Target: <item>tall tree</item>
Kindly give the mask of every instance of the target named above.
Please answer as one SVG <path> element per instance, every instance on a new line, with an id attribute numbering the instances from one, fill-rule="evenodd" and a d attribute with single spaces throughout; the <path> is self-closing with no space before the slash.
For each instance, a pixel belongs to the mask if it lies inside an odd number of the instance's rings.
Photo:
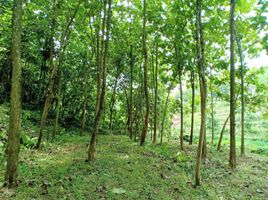
<path id="1" fill-rule="evenodd" d="M 75 17 L 77 13 L 82 0 L 79 0 L 72 14 L 69 18 L 64 31 L 61 36 L 59 53 L 58 64 L 57 69 L 58 67 L 58 82 L 57 101 L 56 114 L 54 127 L 52 135 L 53 137 L 53 139 L 58 131 L 58 124 L 60 112 L 61 103 L 62 95 L 62 67 L 64 60 L 64 53 L 66 48 L 68 44 L 69 39 L 71 32 L 71 27 L 74 21 Z M 47 134 L 47 139 L 49 138 L 49 134 Z"/>
<path id="2" fill-rule="evenodd" d="M 89 67 L 90 69 L 89 65 L 91 64 L 87 63 L 89 64 L 85 64 L 84 74 L 83 81 L 83 101 L 82 116 L 82 120 L 80 134 L 81 136 L 84 132 L 86 121 L 86 109 L 88 102 L 88 88 L 89 80 L 88 82 L 89 76 Z"/>
<path id="3" fill-rule="evenodd" d="M 230 118 L 230 112 L 229 114 L 225 121 L 224 122 L 223 127 L 222 127 L 218 143 L 217 148 L 218 151 L 220 151 L 223 137 L 223 134 L 225 130 L 227 124 Z M 238 93 L 235 98 L 235 102 L 236 102 L 238 98 Z M 238 92 L 239 94 L 239 89 Z"/>
<path id="4" fill-rule="evenodd" d="M 167 112 L 168 106 L 170 95 L 170 94 L 172 87 L 172 82 L 168 88 L 168 91 L 166 96 L 164 108 L 162 120 L 161 125 L 160 140 L 160 144 L 164 143 L 163 142 L 164 128 Z"/>
<path id="5" fill-rule="evenodd" d="M 155 90 L 154 99 L 154 127 L 153 140 L 153 144 L 156 144 L 157 140 L 157 128 L 158 124 L 157 121 L 158 115 L 157 108 L 158 100 L 157 102 L 158 96 L 158 38 L 156 38 L 156 60 L 155 69 L 153 73 L 155 74 L 154 77 L 155 81 L 154 79 L 154 92 Z"/>
<path id="6" fill-rule="evenodd" d="M 179 83 L 180 87 L 179 85 L 180 91 L 180 146 L 181 150 L 184 150 L 183 136 L 184 128 L 184 117 L 183 112 L 184 114 L 183 110 L 184 106 L 183 108 L 183 96 L 182 81 L 182 70 L 179 70 Z"/>
<path id="7" fill-rule="evenodd" d="M 210 101 L 211 113 L 211 144 L 215 143 L 214 142 L 214 104 L 213 99 L 214 101 L 213 96 L 212 81 L 212 65 L 210 68 L 210 97 L 211 103 Z"/>
<path id="8" fill-rule="evenodd" d="M 231 168 L 235 168 L 236 166 L 236 150 L 235 131 L 235 112 L 236 108 L 235 95 L 235 69 L 234 50 L 234 42 L 235 37 L 234 26 L 234 20 L 235 4 L 235 0 L 231 0 L 230 3 L 230 149 L 229 160 L 229 164 Z"/>
<path id="9" fill-rule="evenodd" d="M 94 158 L 96 142 L 99 129 L 99 123 L 103 113 L 106 86 L 107 60 L 109 44 L 110 32 L 111 24 L 112 6 L 111 8 L 112 0 L 108 0 L 108 11 L 106 11 L 107 9 L 107 0 L 104 0 L 103 8 L 104 12 L 103 22 L 102 27 L 102 33 L 106 33 L 105 34 L 105 38 L 104 39 L 104 34 L 103 35 L 101 43 L 100 63 L 99 68 L 97 97 L 97 101 L 96 106 L 94 120 L 93 131 L 91 137 L 90 144 L 88 150 L 88 161 L 93 161 Z M 108 12 L 107 16 L 107 20 L 106 17 L 106 12 Z M 106 29 L 105 31 L 105 27 L 106 25 Z"/>
<path id="10" fill-rule="evenodd" d="M 143 52 L 144 60 L 143 64 L 144 80 L 144 90 L 146 105 L 146 109 L 143 128 L 141 135 L 140 142 L 141 145 L 144 145 L 147 133 L 149 120 L 149 112 L 150 106 L 148 90 L 147 77 L 147 64 L 148 60 L 147 49 L 146 40 L 147 36 L 146 29 L 146 20 L 147 22 L 146 13 L 146 0 L 144 0 L 143 3 L 143 30 L 142 34 Z"/>
<path id="11" fill-rule="evenodd" d="M 117 64 L 116 62 L 116 75 L 115 80 L 112 91 L 112 95 L 110 101 L 109 110 L 110 108 L 109 123 L 109 129 L 113 130 L 113 120 L 114 108 L 116 101 L 116 91 L 119 80 L 120 75 L 121 71 L 120 68 L 121 68 L 120 64 L 120 60 Z"/>
<path id="12" fill-rule="evenodd" d="M 21 45 L 22 23 L 22 0 L 14 0 L 13 3 L 12 26 L 12 39 L 11 50 L 12 72 L 12 82 L 11 95 L 10 112 L 9 129 L 8 134 L 7 151 L 7 162 L 5 178 L 9 187 L 12 187 L 16 185 L 16 181 L 18 173 L 18 167 L 19 151 L 20 139 L 21 117 L 21 50 L 20 52 Z"/>
<path id="13" fill-rule="evenodd" d="M 50 108 L 53 95 L 54 91 L 53 91 L 55 75 L 54 53 L 54 37 L 56 29 L 56 0 L 52 0 L 52 9 L 51 18 L 50 37 L 50 47 L 49 54 L 50 72 L 50 76 L 49 83 L 47 91 L 47 94 L 40 122 L 40 126 L 38 135 L 38 139 L 37 143 L 35 147 L 38 149 L 40 147 L 43 135 L 43 130 L 45 126 L 45 122 Z"/>
<path id="14" fill-rule="evenodd" d="M 197 61 L 198 65 L 199 81 L 200 86 L 201 104 L 201 119 L 200 130 L 198 146 L 197 152 L 197 156 L 195 174 L 195 184 L 198 186 L 201 182 L 200 177 L 200 173 L 202 157 L 204 142 L 205 137 L 206 119 L 206 108 L 207 90 L 205 72 L 204 59 L 205 61 L 204 54 L 204 42 L 202 24 L 201 16 L 202 6 L 203 1 L 201 0 L 197 0 L 196 5 L 196 45 Z"/>
<path id="15" fill-rule="evenodd" d="M 130 122 L 130 129 L 129 127 L 130 135 L 131 140 L 133 137 L 133 108 L 134 110 L 133 103 L 133 75 L 134 61 L 133 50 L 133 46 L 131 43 L 130 47 L 130 51 L 129 55 L 130 61 L 130 108 L 129 112 Z"/>
<path id="16" fill-rule="evenodd" d="M 235 31 L 235 36 L 238 48 L 239 56 L 240 60 L 240 64 L 241 82 L 241 156 L 243 157 L 245 156 L 245 152 L 244 135 L 244 115 L 245 111 L 244 98 L 244 73 L 243 64 L 244 66 L 243 57 L 242 46 L 239 38 L 236 32 Z"/>
<path id="17" fill-rule="evenodd" d="M 195 75 L 194 68 L 192 68 L 191 71 L 191 89 L 192 93 L 191 108 L 191 126 L 190 137 L 189 144 L 192 145 L 193 141 L 194 125 L 194 120 L 195 104 Z"/>

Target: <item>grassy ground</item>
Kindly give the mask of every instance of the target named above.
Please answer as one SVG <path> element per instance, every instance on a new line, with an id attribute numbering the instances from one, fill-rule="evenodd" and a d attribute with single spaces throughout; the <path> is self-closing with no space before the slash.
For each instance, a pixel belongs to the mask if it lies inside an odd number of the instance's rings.
<path id="1" fill-rule="evenodd" d="M 231 171 L 228 167 L 227 163 L 228 157 L 226 148 L 221 152 L 216 152 L 214 147 L 210 147 L 208 158 L 203 165 L 202 182 L 202 186 L 198 188 L 193 188 L 193 182 L 195 158 L 195 147 L 187 146 L 187 152 L 179 152 L 177 145 L 171 145 L 155 146 L 148 144 L 144 147 L 140 147 L 138 144 L 131 141 L 125 136 L 100 136 L 98 142 L 96 157 L 95 161 L 89 164 L 85 162 L 88 138 L 88 136 L 79 137 L 78 135 L 66 133 L 61 139 L 52 144 L 48 144 L 39 151 L 28 149 L 21 150 L 19 185 L 15 190 L 0 189 L 0 199 L 93 199 L 163 199 L 163 200 L 174 199 L 267 199 L 268 193 L 268 168 L 267 170 L 268 158 L 252 155 L 244 159 L 238 158 L 238 166 L 235 171 Z M 4 165 L 0 166 L 0 182 L 3 182 L 4 169 Z M 4 164 L 4 159 L 2 156 L 0 162 Z"/>

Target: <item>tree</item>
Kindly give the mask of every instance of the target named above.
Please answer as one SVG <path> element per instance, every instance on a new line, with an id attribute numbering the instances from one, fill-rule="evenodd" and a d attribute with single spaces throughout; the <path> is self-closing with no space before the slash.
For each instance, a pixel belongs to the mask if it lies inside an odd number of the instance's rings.
<path id="1" fill-rule="evenodd" d="M 8 187 L 12 187 L 16 185 L 16 183 L 18 172 L 19 147 L 20 143 L 21 114 L 21 73 L 21 50 L 20 52 L 21 45 L 22 23 L 22 0 L 14 0 L 13 3 L 12 26 L 12 39 L 11 50 L 12 72 L 12 82 L 11 95 L 10 112 L 9 129 L 8 133 L 7 154 L 7 164 L 5 178 L 7 182 Z"/>
<path id="2" fill-rule="evenodd" d="M 177 67 L 179 68 L 179 82 L 180 98 L 180 146 L 181 150 L 184 150 L 183 136 L 184 128 L 184 118 L 183 109 L 184 107 L 183 102 L 183 96 L 182 81 L 182 77 L 183 69 L 180 69 L 182 67 Z"/>
<path id="3" fill-rule="evenodd" d="M 195 76 L 194 67 L 191 71 L 191 88 L 192 92 L 191 107 L 191 128 L 190 135 L 189 144 L 192 145 L 193 141 L 194 125 L 194 120 L 195 104 Z"/>
<path id="4" fill-rule="evenodd" d="M 61 36 L 59 53 L 58 62 L 58 67 L 57 65 L 58 73 L 58 85 L 57 100 L 57 104 L 55 122 L 53 131 L 52 135 L 54 139 L 55 137 L 55 136 L 58 131 L 58 124 L 60 111 L 62 94 L 62 67 L 64 59 L 64 53 L 66 48 L 68 44 L 69 39 L 71 32 L 71 27 L 74 21 L 76 15 L 78 11 L 80 5 L 82 1 L 80 0 L 79 0 L 72 14 L 69 18 L 66 26 Z M 49 138 L 49 134 L 47 134 L 47 141 Z"/>
<path id="5" fill-rule="evenodd" d="M 104 105 L 105 95 L 106 83 L 106 79 L 107 67 L 106 69 L 108 52 L 110 34 L 111 22 L 112 9 L 111 7 L 112 1 L 108 0 L 108 11 L 106 11 L 107 9 L 107 0 L 104 0 L 103 8 L 104 12 L 104 15 L 102 23 L 102 33 L 106 32 L 105 33 L 105 39 L 104 37 L 104 33 L 101 40 L 101 47 L 99 68 L 98 81 L 97 100 L 94 119 L 93 131 L 91 137 L 90 144 L 88 150 L 88 161 L 93 161 L 94 157 L 96 142 L 99 129 L 99 124 L 102 114 Z M 108 12 L 107 16 L 106 17 L 106 12 Z M 106 31 L 105 29 L 106 26 Z"/>
<path id="6" fill-rule="evenodd" d="M 236 108 L 235 93 L 235 69 L 234 50 L 234 41 L 235 37 L 234 26 L 234 20 L 235 4 L 235 0 L 231 0 L 230 3 L 230 147 L 229 164 L 232 169 L 236 167 L 236 150 L 235 131 L 235 112 Z"/>
<path id="7" fill-rule="evenodd" d="M 146 0 L 144 0 L 143 3 L 143 30 L 142 35 L 143 49 L 144 63 L 143 61 L 144 83 L 144 89 L 146 105 L 146 111 L 144 120 L 143 129 L 141 135 L 140 144 L 143 145 L 144 145 L 147 133 L 148 128 L 150 107 L 149 100 L 148 88 L 147 81 L 147 65 L 148 59 L 146 41 L 146 37 L 147 39 L 146 32 L 146 20 L 147 22 L 146 15 Z"/>
<path id="8" fill-rule="evenodd" d="M 200 130 L 198 146 L 197 153 L 197 158 L 195 172 L 195 182 L 196 186 L 199 186 L 201 182 L 200 177 L 200 172 L 202 156 L 205 137 L 206 119 L 206 106 L 207 90 L 205 73 L 204 60 L 205 60 L 204 55 L 204 41 L 203 34 L 201 17 L 202 5 L 203 1 L 201 0 L 197 0 L 196 5 L 196 46 L 197 60 L 199 79 L 200 88 L 201 100 L 201 119 Z"/>
<path id="9" fill-rule="evenodd" d="M 160 140 L 160 144 L 164 143 L 163 142 L 164 127 L 166 119 L 167 112 L 168 106 L 170 95 L 170 94 L 172 87 L 172 83 L 171 83 L 167 90 L 168 90 L 165 101 L 163 115 L 161 125 Z"/>
<path id="10" fill-rule="evenodd" d="M 211 103 L 210 101 L 211 113 L 211 144 L 215 143 L 214 142 L 214 107 L 213 96 L 212 81 L 212 67 L 211 65 L 210 72 L 210 97 Z"/>
<path id="11" fill-rule="evenodd" d="M 244 136 L 244 115 L 245 111 L 244 98 L 244 78 L 243 59 L 242 46 L 237 34 L 235 30 L 234 29 L 235 33 L 235 37 L 238 48 L 239 56 L 240 60 L 240 64 L 241 82 L 241 156 L 244 157 L 245 157 L 245 153 Z"/>
<path id="12" fill-rule="evenodd" d="M 36 149 L 40 149 L 38 148 L 40 147 L 43 135 L 43 130 L 45 126 L 45 122 L 47 118 L 48 112 L 50 108 L 53 95 L 54 91 L 53 90 L 55 78 L 55 73 L 54 54 L 54 37 L 56 29 L 56 11 L 57 13 L 56 6 L 56 0 L 52 0 L 52 7 L 50 35 L 49 43 L 50 43 L 49 57 L 50 69 L 50 76 L 49 83 L 47 91 L 47 94 L 43 110 L 41 117 L 37 144 L 35 145 Z"/>
<path id="13" fill-rule="evenodd" d="M 157 108 L 158 100 L 157 102 L 158 96 L 158 38 L 156 38 L 157 42 L 156 40 L 156 60 L 155 69 L 153 73 L 155 74 L 154 77 L 155 81 L 154 79 L 154 88 L 155 92 L 154 97 L 154 127 L 153 140 L 153 144 L 155 144 L 157 139 L 157 125 L 158 125 L 157 121 L 158 115 Z"/>

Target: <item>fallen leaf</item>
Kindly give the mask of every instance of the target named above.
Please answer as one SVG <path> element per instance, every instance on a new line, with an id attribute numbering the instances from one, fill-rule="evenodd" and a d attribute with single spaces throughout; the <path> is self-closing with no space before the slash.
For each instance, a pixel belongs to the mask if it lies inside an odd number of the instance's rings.
<path id="1" fill-rule="evenodd" d="M 113 188 L 112 191 L 112 193 L 117 194 L 122 194 L 127 193 L 125 192 L 127 191 L 122 188 Z"/>

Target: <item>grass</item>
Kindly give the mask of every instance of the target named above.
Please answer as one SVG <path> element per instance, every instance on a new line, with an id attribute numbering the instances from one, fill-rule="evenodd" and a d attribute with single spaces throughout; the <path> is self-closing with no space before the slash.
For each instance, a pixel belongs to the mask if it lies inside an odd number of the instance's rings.
<path id="1" fill-rule="evenodd" d="M 79 136 L 79 130 L 62 129 L 61 134 L 53 143 L 44 143 L 39 151 L 21 146 L 19 168 L 19 186 L 14 189 L 0 188 L 0 199 L 15 199 L 19 200 L 38 199 L 79 199 L 123 199 L 161 199 L 165 200 L 178 199 L 244 199 L 267 199 L 268 193 L 268 166 L 267 147 L 267 139 L 259 138 L 248 135 L 246 139 L 247 157 L 243 158 L 237 157 L 237 170 L 231 171 L 228 166 L 228 135 L 226 132 L 221 152 L 216 151 L 216 145 L 208 145 L 208 158 L 204 162 L 202 168 L 202 186 L 194 189 L 194 173 L 196 153 L 196 145 L 190 146 L 186 144 L 186 152 L 180 152 L 177 139 L 162 145 L 153 145 L 148 143 L 143 147 L 132 141 L 127 136 L 119 135 L 99 135 L 95 161 L 91 163 L 85 163 L 89 136 Z M 4 184 L 5 161 L 3 144 L 8 124 L 8 105 L 1 105 L 0 113 L 0 186 Z M 22 114 L 23 121 L 22 130 L 23 135 L 31 135 L 33 130 L 37 134 L 40 113 L 24 110 Z M 26 144 L 31 144 L 33 139 L 26 140 Z M 45 132 L 51 131 L 49 125 Z M 197 141 L 197 137 L 195 137 L 195 145 Z M 239 137 L 236 141 L 239 145 Z M 208 141 L 210 141 L 208 132 Z"/>
<path id="2" fill-rule="evenodd" d="M 20 167 L 19 186 L 14 190 L 1 189 L 0 198 L 5 199 L 116 199 L 161 199 L 165 200 L 172 199 L 263 199 L 268 196 L 268 182 L 267 177 L 268 171 L 266 167 L 268 163 L 268 159 L 264 157 L 259 157 L 252 155 L 243 159 L 238 158 L 238 168 L 232 172 L 227 165 L 227 153 L 226 149 L 221 152 L 216 152 L 214 147 L 210 147 L 208 158 L 203 165 L 202 182 L 202 186 L 198 188 L 193 187 L 193 182 L 195 158 L 195 146 L 186 146 L 186 152 L 179 152 L 178 148 L 175 144 L 171 145 L 164 144 L 164 146 L 147 144 L 145 147 L 141 147 L 136 143 L 131 142 L 127 136 L 115 136 L 107 135 L 99 137 L 95 161 L 92 163 L 85 163 L 88 139 L 88 136 L 80 137 L 77 135 L 67 133 L 53 144 L 48 144 L 39 151 L 28 149 L 23 149 L 20 154 Z M 4 165 L 1 165 L 0 171 L 1 181 L 3 183 Z M 5 161 L 1 156 L 1 164 Z"/>

